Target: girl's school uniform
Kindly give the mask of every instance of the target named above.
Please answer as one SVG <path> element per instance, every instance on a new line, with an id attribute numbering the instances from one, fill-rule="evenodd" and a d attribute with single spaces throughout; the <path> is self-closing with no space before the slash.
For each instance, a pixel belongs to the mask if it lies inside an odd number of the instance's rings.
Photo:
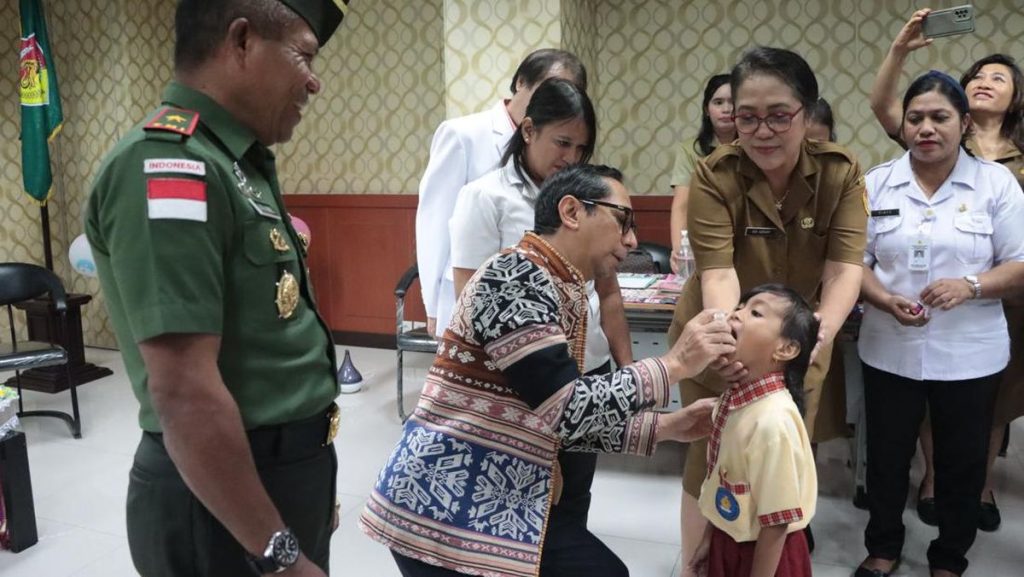
<path id="1" fill-rule="evenodd" d="M 817 494 L 817 482 L 813 456 L 803 420 L 786 387 L 783 373 L 771 373 L 758 380 L 732 387 L 722 394 L 713 412 L 713 428 L 708 445 L 708 472 L 701 488 L 699 503 L 701 511 L 714 527 L 709 556 L 709 575 L 749 576 L 756 541 L 762 528 L 787 524 L 787 539 L 776 575 L 780 577 L 811 575 L 811 564 L 802 530 L 807 526 L 814 514 Z"/>

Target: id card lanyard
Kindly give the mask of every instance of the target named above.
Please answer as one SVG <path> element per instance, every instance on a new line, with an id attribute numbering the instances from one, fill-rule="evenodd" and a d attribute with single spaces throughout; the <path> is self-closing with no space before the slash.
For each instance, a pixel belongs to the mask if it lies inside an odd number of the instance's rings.
<path id="1" fill-rule="evenodd" d="M 934 208 L 927 208 L 923 213 L 915 234 L 911 237 L 908 249 L 908 267 L 910 271 L 921 272 L 927 272 L 930 268 L 930 253 L 933 227 L 936 219 Z"/>

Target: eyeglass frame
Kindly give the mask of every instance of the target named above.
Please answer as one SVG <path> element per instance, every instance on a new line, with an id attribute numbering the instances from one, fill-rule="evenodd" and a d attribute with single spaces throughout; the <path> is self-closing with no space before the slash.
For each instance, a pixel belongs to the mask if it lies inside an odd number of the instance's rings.
<path id="1" fill-rule="evenodd" d="M 617 204 L 599 200 L 584 199 L 576 198 L 582 204 L 594 206 L 602 206 L 621 211 L 625 214 L 625 219 L 621 224 L 621 232 L 622 236 L 626 236 L 631 230 L 635 235 L 637 232 L 637 226 L 635 220 L 633 208 Z"/>
<path id="2" fill-rule="evenodd" d="M 773 112 L 763 117 L 753 114 L 743 114 L 739 115 L 733 114 L 731 118 L 738 133 L 747 135 L 754 134 L 758 131 L 761 125 L 763 124 L 774 133 L 778 134 L 787 132 L 792 128 L 793 120 L 797 115 L 804 111 L 805 106 L 800 106 L 795 112 Z M 757 120 L 756 126 L 750 131 L 741 130 L 737 121 L 741 117 L 753 118 Z M 774 129 L 768 120 L 774 117 L 777 118 L 783 117 L 787 118 L 788 126 L 784 129 L 780 130 Z"/>

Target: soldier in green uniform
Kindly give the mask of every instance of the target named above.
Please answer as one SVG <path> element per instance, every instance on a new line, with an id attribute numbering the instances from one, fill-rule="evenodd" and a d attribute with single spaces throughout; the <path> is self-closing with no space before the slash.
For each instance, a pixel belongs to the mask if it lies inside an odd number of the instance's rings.
<path id="1" fill-rule="evenodd" d="M 321 89 L 310 64 L 343 19 L 345 6 L 334 0 L 181 0 L 176 12 L 175 79 L 164 92 L 163 104 L 129 132 L 106 157 L 95 180 L 86 215 L 86 231 L 97 261 L 101 284 L 140 411 L 143 433 L 130 475 L 127 510 L 129 544 L 136 569 L 145 576 L 230 576 L 284 571 L 289 575 L 324 575 L 328 571 L 329 541 L 335 522 L 334 502 L 337 461 L 332 441 L 337 429 L 335 358 L 329 330 L 317 311 L 306 265 L 305 246 L 285 212 L 270 145 L 289 140 L 308 99 Z"/>

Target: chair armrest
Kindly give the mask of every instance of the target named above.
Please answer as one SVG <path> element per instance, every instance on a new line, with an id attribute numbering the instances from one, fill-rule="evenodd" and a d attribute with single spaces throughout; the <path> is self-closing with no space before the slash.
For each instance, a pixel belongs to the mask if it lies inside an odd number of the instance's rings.
<path id="1" fill-rule="evenodd" d="M 398 282 L 394 291 L 395 296 L 400 299 L 403 298 L 412 284 L 418 277 L 418 267 L 415 263 L 405 272 Z"/>

